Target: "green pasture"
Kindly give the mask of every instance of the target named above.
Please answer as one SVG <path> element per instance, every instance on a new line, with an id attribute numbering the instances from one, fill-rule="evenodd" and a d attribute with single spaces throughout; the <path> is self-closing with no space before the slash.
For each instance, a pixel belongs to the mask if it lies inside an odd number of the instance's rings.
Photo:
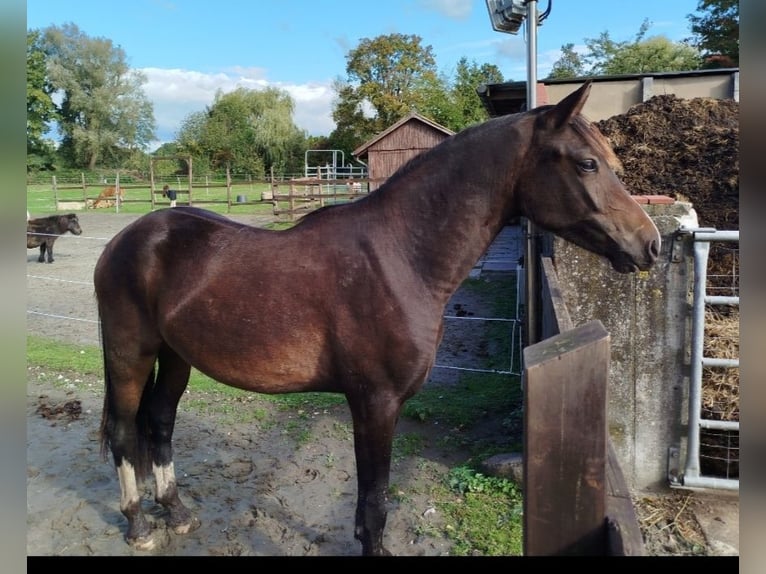
<path id="1" fill-rule="evenodd" d="M 77 181 L 65 182 L 57 181 L 55 187 L 51 178 L 51 183 L 33 183 L 27 185 L 26 201 L 27 209 L 32 216 L 38 216 L 83 211 L 113 212 L 143 214 L 152 210 L 152 194 L 154 197 L 154 209 L 169 207 L 169 200 L 161 195 L 161 188 L 166 183 L 178 191 L 177 205 L 193 205 L 224 214 L 232 214 L 273 213 L 273 206 L 271 201 L 262 201 L 262 197 L 271 191 L 271 183 L 264 181 L 234 182 L 228 190 L 225 181 L 203 181 L 194 183 L 189 194 L 188 180 L 155 182 L 154 195 L 149 183 L 129 183 L 119 185 L 124 192 L 124 197 L 119 206 L 101 207 L 95 210 L 85 207 L 89 200 L 95 200 L 103 189 L 114 185 L 114 180 L 109 178 L 109 184 Z"/>

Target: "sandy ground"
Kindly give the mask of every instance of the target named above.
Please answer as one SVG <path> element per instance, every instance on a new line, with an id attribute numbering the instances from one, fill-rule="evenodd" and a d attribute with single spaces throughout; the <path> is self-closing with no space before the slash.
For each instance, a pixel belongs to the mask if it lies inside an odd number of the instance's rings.
<path id="1" fill-rule="evenodd" d="M 174 438 L 176 471 L 182 498 L 199 517 L 203 526 L 186 536 L 167 535 L 165 546 L 151 554 L 182 556 L 332 556 L 358 555 L 362 549 L 353 537 L 356 485 L 350 418 L 346 405 L 325 409 L 308 409 L 299 416 L 310 424 L 311 441 L 300 441 L 289 432 L 297 414 L 273 411 L 256 422 L 245 422 L 233 412 L 225 420 L 185 409 L 183 399 Z M 129 547 L 124 540 L 126 522 L 119 510 L 119 484 L 111 462 L 101 459 L 98 439 L 103 379 L 87 379 L 75 372 L 47 373 L 36 365 L 28 365 L 27 424 L 28 483 L 27 555 L 32 556 L 124 556 L 144 554 Z M 82 236 L 64 236 L 55 242 L 54 264 L 37 263 L 37 250 L 28 250 L 28 332 L 82 345 L 98 345 L 98 328 L 91 272 L 107 239 L 136 216 L 86 212 L 81 214 Z M 449 451 L 437 445 L 444 431 L 436 424 L 402 420 L 397 433 L 417 433 L 426 447 L 416 456 L 398 456 L 393 464 L 391 481 L 402 494 L 391 502 L 384 543 L 396 555 L 448 555 L 451 542 L 440 534 L 442 519 L 429 498 L 429 486 L 443 479 L 450 466 L 468 457 L 456 444 Z M 451 321 L 437 363 L 471 365 L 479 321 Z M 153 502 L 153 480 L 146 483 L 144 505 L 158 529 L 164 529 L 162 510 Z M 483 316 L 482 303 L 459 291 L 454 300 L 461 311 Z M 455 370 L 435 369 L 428 384 L 448 384 L 456 378 Z M 255 405 L 246 399 L 231 408 L 250 414 Z M 258 226 L 265 223 L 254 218 L 236 218 Z"/>

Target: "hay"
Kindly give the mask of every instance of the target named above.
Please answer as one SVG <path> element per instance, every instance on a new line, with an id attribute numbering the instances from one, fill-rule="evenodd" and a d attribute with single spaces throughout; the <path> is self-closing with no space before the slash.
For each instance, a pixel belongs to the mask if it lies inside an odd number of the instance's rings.
<path id="1" fill-rule="evenodd" d="M 719 368 L 705 367 L 703 371 L 702 384 L 702 397 L 703 417 L 710 419 L 728 421 L 739 421 L 739 368 Z M 707 308 L 705 319 L 705 332 L 703 353 L 707 357 L 730 359 L 739 359 L 739 308 L 722 311 L 717 308 Z"/>
<path id="2" fill-rule="evenodd" d="M 646 496 L 634 501 L 634 507 L 636 511 L 640 528 L 644 536 L 647 555 L 707 555 L 707 541 L 703 531 L 695 516 L 694 509 L 695 500 L 692 494 L 680 494 L 674 493 L 666 496 Z"/>

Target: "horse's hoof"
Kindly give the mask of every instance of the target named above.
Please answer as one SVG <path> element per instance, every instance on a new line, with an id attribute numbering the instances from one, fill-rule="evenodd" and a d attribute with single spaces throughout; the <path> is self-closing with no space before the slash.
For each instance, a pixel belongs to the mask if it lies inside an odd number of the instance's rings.
<path id="1" fill-rule="evenodd" d="M 375 549 L 374 549 L 367 552 L 363 552 L 363 556 L 393 556 L 393 554 L 383 546 L 381 546 Z"/>
<path id="2" fill-rule="evenodd" d="M 169 535 L 165 529 L 153 529 L 149 535 L 143 536 L 128 540 L 129 545 L 139 551 L 151 551 L 160 549 L 166 546 L 169 542 Z"/>
<path id="3" fill-rule="evenodd" d="M 197 529 L 201 526 L 201 521 L 196 517 L 192 517 L 188 522 L 181 524 L 173 525 L 172 527 L 175 534 L 183 535 L 193 531 Z"/>

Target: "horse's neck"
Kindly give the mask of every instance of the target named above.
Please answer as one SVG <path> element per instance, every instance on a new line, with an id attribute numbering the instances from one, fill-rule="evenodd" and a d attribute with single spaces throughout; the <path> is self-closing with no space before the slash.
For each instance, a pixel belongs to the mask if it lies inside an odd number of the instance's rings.
<path id="1" fill-rule="evenodd" d="M 475 138 L 475 146 L 466 141 L 460 146 L 443 148 L 444 153 L 432 154 L 407 172 L 406 177 L 398 178 L 380 190 L 388 218 L 397 218 L 396 228 L 403 230 L 400 246 L 415 269 L 433 289 L 449 295 L 458 287 L 513 213 L 512 183 L 507 181 L 506 164 L 512 160 L 502 155 L 511 153 L 507 148 L 496 155 L 486 148 L 482 150 L 476 147 L 488 144 L 480 138 Z"/>

